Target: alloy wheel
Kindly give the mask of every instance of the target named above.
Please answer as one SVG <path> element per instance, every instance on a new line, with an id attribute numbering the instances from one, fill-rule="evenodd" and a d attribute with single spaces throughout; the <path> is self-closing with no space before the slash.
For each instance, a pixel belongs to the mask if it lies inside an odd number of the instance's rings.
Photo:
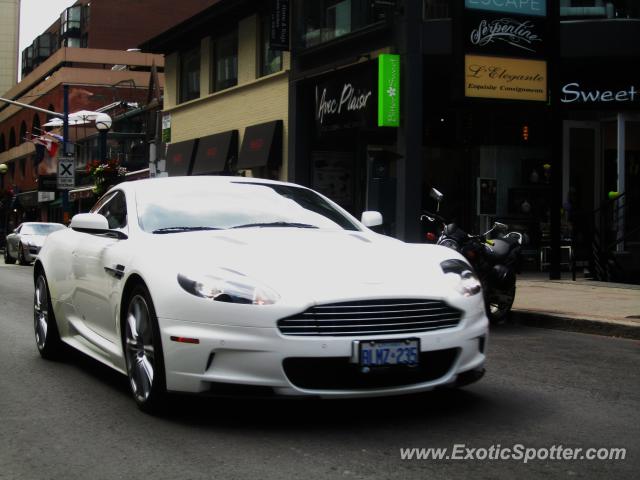
<path id="1" fill-rule="evenodd" d="M 37 346 L 39 350 L 43 350 L 45 348 L 49 326 L 48 294 L 46 282 L 43 276 L 39 275 L 36 283 L 34 297 L 34 328 Z"/>
<path id="2" fill-rule="evenodd" d="M 145 402 L 151 394 L 154 378 L 155 357 L 151 314 L 145 298 L 141 295 L 135 295 L 129 303 L 126 319 L 125 332 L 125 344 L 127 368 L 133 394 L 138 402 Z"/>

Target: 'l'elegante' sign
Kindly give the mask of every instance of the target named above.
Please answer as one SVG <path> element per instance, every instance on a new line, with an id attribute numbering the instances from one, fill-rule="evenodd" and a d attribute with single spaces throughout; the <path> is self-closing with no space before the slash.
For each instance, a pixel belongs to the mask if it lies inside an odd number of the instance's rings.
<path id="1" fill-rule="evenodd" d="M 525 60 L 513 58 L 490 57 L 471 55 L 465 55 L 465 97 L 536 101 L 547 101 L 547 62 L 537 60 Z"/>

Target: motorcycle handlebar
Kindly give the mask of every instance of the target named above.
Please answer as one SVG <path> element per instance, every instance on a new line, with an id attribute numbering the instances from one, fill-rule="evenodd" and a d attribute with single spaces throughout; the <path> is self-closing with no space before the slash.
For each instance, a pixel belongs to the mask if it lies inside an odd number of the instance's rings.
<path id="1" fill-rule="evenodd" d="M 428 212 L 424 212 L 419 218 L 420 221 L 424 221 L 425 219 L 431 222 L 437 221 L 443 224 L 447 223 L 445 219 L 439 215 L 434 213 Z"/>

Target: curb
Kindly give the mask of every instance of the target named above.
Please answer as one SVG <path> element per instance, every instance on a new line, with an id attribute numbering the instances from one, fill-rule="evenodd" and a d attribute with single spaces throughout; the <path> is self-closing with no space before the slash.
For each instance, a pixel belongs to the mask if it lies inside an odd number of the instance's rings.
<path id="1" fill-rule="evenodd" d="M 511 318 L 513 323 L 532 327 L 552 329 L 608 336 L 637 340 L 640 340 L 640 325 L 636 326 L 586 319 L 561 316 L 557 315 L 525 311 L 511 311 Z"/>

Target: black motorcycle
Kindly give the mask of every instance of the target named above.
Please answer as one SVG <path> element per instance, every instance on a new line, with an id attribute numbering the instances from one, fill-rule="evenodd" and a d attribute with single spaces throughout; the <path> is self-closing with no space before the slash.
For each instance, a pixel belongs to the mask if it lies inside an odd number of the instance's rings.
<path id="1" fill-rule="evenodd" d="M 426 212 L 420 217 L 421 221 L 428 221 L 437 225 L 439 229 L 439 234 L 426 237 L 436 244 L 450 248 L 462 254 L 472 266 L 482 285 L 486 307 L 487 315 L 491 323 L 499 323 L 506 320 L 514 302 L 516 290 L 516 273 L 519 268 L 520 252 L 523 241 L 523 235 L 518 232 L 507 232 L 508 226 L 502 223 L 495 222 L 490 230 L 483 234 L 477 235 L 470 234 L 464 231 L 454 223 L 449 223 L 437 213 Z M 430 195 L 437 201 L 437 212 L 443 196 L 437 189 L 432 189 Z"/>

